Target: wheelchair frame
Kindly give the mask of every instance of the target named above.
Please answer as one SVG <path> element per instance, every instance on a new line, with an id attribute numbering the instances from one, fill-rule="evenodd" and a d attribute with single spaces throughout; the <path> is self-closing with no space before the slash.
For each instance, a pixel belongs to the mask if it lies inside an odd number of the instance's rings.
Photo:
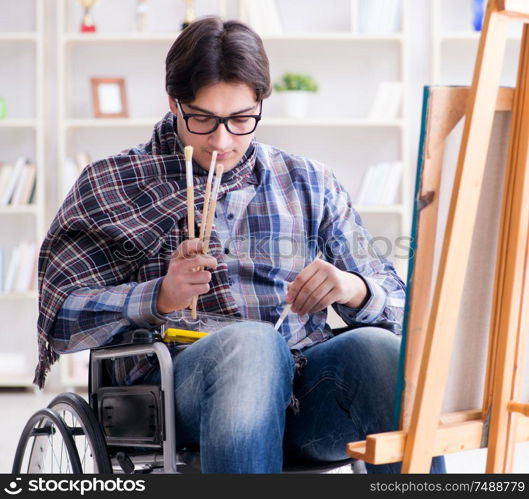
<path id="1" fill-rule="evenodd" d="M 97 417 L 100 422 L 97 397 L 100 390 L 103 386 L 102 361 L 107 359 L 112 360 L 118 358 L 144 354 L 153 354 L 157 356 L 160 366 L 161 380 L 160 384 L 163 410 L 162 431 L 163 468 L 165 473 L 177 473 L 176 431 L 174 425 L 166 422 L 174 422 L 175 418 L 174 393 L 174 383 L 172 357 L 168 348 L 161 340 L 156 340 L 149 344 L 105 347 L 91 350 L 89 395 L 91 408 L 96 411 Z M 118 389 L 126 389 L 131 387 L 110 387 Z"/>

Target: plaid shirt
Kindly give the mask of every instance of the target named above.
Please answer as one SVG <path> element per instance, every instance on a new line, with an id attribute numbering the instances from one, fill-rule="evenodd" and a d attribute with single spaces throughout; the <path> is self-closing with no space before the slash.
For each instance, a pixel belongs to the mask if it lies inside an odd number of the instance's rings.
<path id="1" fill-rule="evenodd" d="M 245 318 L 275 323 L 284 306 L 287 286 L 303 268 L 313 261 L 320 249 L 325 260 L 342 270 L 358 274 L 366 283 L 369 293 L 362 307 L 354 309 L 338 304 L 333 305 L 345 322 L 352 325 L 389 321 L 401 323 L 405 297 L 404 286 L 390 262 L 376 254 L 369 235 L 353 207 L 348 194 L 329 169 L 318 163 L 288 154 L 275 148 L 254 142 L 250 157 L 251 171 L 237 187 L 222 192 L 217 205 L 214 242 L 211 253 L 217 258 L 226 274 L 227 283 L 233 303 L 230 310 L 216 306 L 211 296 L 219 291 L 213 288 L 199 300 L 198 310 L 237 314 Z M 80 286 L 70 289 L 57 315 L 51 331 L 53 349 L 60 353 L 72 352 L 105 344 L 115 335 L 132 327 L 154 327 L 163 324 L 167 318 L 156 311 L 157 294 L 172 253 L 185 236 L 185 231 L 172 230 L 165 234 L 164 244 L 145 258 L 136 272 L 111 286 Z M 327 339 L 333 335 L 326 322 L 327 312 L 323 311 L 315 314 L 301 316 L 290 314 L 279 330 L 292 350 L 299 350 Z M 146 356 L 116 360 L 115 378 L 118 383 L 131 384 L 142 378 L 155 364 L 156 360 Z M 149 146 L 129 150 L 129 156 L 149 154 Z M 77 253 L 89 257 L 95 250 L 89 245 Z M 202 182 L 204 176 L 198 167 L 196 181 Z M 119 208 L 108 214 L 119 219 Z M 198 223 L 201 211 L 197 205 Z"/>

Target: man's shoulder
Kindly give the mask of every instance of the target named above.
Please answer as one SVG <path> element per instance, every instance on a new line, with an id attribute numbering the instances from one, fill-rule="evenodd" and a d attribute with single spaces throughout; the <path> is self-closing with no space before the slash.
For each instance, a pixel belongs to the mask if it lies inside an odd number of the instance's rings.
<path id="1" fill-rule="evenodd" d="M 91 163 L 84 168 L 79 178 L 80 182 L 88 182 L 99 185 L 118 184 L 123 183 L 136 183 L 148 178 L 160 176 L 163 172 L 161 162 L 156 160 L 152 155 L 144 153 L 145 151 L 136 150 L 136 153 L 118 153 L 118 154 L 101 158 Z"/>
<path id="2" fill-rule="evenodd" d="M 298 178 L 317 177 L 322 178 L 333 174 L 328 166 L 316 160 L 288 152 L 278 147 L 258 142 L 256 143 L 257 151 L 257 158 L 264 168 L 271 170 L 275 175 L 288 175 L 293 178 Z"/>

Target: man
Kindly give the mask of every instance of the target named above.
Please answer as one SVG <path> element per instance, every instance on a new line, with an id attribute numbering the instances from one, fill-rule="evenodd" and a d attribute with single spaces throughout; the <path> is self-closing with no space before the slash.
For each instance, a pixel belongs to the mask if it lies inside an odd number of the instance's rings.
<path id="1" fill-rule="evenodd" d="M 154 327 L 164 323 L 170 313 L 185 309 L 198 294 L 198 310 L 247 318 L 243 327 L 228 326 L 174 353 L 177 445 L 200 448 L 202 471 L 217 473 L 276 473 L 282 470 L 283 459 L 334 460 L 346 458 L 345 445 L 373 433 L 391 430 L 400 342 L 397 336 L 375 324 L 401 323 L 405 294 L 403 284 L 388 261 L 377 256 L 346 191 L 325 166 L 256 142 L 254 138 L 265 98 L 271 93 L 268 61 L 260 38 L 244 24 L 206 17 L 190 25 L 173 44 L 166 59 L 166 87 L 170 112 L 157 124 L 150 142 L 88 166 L 66 199 L 54 221 L 41 250 L 39 272 L 41 294 L 39 324 L 41 355 L 36 380 L 42 385 L 47 367 L 62 353 L 105 344 L 117 334 L 133 327 Z M 185 145 L 193 146 L 196 215 L 200 223 L 206 177 L 214 150 L 224 167 L 210 255 L 202 255 L 201 241 L 188 239 L 183 151 Z M 127 384 L 159 381 L 159 368 L 151 358 L 143 356 L 116 362 L 115 382 Z M 334 336 L 326 322 L 326 308 L 332 305 L 353 330 Z M 273 326 L 287 302 L 293 309 L 277 333 Z M 399 464 L 367 467 L 369 471 L 398 472 Z M 443 460 L 436 460 L 434 471 L 443 471 Z"/>

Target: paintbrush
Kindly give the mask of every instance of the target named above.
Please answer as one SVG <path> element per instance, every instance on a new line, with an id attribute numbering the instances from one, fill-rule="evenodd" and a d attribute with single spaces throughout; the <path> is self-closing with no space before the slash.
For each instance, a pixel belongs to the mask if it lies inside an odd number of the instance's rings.
<path id="1" fill-rule="evenodd" d="M 193 175 L 192 166 L 193 146 L 186 146 L 184 149 L 186 172 L 187 200 L 188 222 L 188 239 L 195 239 L 194 218 L 194 196 Z"/>
<path id="2" fill-rule="evenodd" d="M 199 240 L 203 241 L 204 233 L 205 232 L 207 216 L 208 212 L 208 208 L 212 186 L 213 175 L 215 172 L 215 168 L 217 156 L 217 151 L 213 151 L 209 170 L 207 180 L 204 199 L 202 214 L 199 236 Z"/>
<path id="3" fill-rule="evenodd" d="M 281 325 L 284 321 L 291 310 L 292 304 L 287 304 L 284 308 L 280 315 L 280 316 L 276 323 L 274 327 L 274 329 L 278 330 Z M 314 261 L 322 257 L 322 252 L 318 251 Z"/>

